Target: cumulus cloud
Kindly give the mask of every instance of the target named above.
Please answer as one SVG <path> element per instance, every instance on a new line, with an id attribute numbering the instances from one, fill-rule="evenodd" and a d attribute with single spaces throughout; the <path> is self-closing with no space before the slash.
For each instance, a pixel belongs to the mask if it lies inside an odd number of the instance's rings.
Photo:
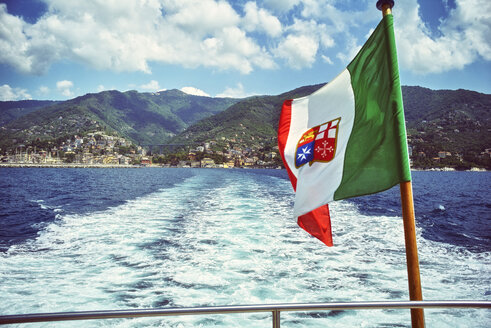
<path id="1" fill-rule="evenodd" d="M 144 90 L 155 91 L 159 90 L 162 88 L 159 86 L 159 82 L 155 80 L 151 80 L 149 83 L 141 85 L 140 88 Z"/>
<path id="2" fill-rule="evenodd" d="M 380 13 L 378 10 L 374 10 L 375 4 L 370 1 L 365 1 L 353 0 L 351 5 L 348 0 L 345 6 L 354 9 L 346 10 L 342 10 L 336 1 L 328 0 L 302 0 L 302 9 L 301 13 L 302 17 L 318 21 L 322 21 L 329 26 L 329 29 L 338 33 L 346 31 L 352 28 L 357 28 L 365 24 L 380 20 Z M 396 5 L 399 6 L 399 0 Z"/>
<path id="3" fill-rule="evenodd" d="M 0 47 L 3 51 L 0 51 L 0 63 L 10 65 L 24 73 L 38 73 L 44 70 L 44 67 L 40 68 L 36 66 L 37 58 L 36 54 L 31 51 L 28 38 L 30 33 L 26 29 L 27 25 L 21 18 L 7 14 L 7 6 L 4 4 L 0 4 Z"/>
<path id="4" fill-rule="evenodd" d="M 304 67 L 310 67 L 314 63 L 318 48 L 318 42 L 314 38 L 304 35 L 290 35 L 280 43 L 276 51 L 278 57 L 283 58 L 286 60 L 289 66 L 295 69 L 300 69 Z"/>
<path id="5" fill-rule="evenodd" d="M 312 19 L 309 20 L 295 19 L 293 24 L 288 28 L 289 32 L 299 34 L 307 35 L 317 40 L 319 44 L 326 48 L 334 46 L 334 41 L 330 34 L 332 33 L 327 25 L 323 23 L 319 23 Z"/>
<path id="6" fill-rule="evenodd" d="M 113 85 L 108 87 L 101 84 L 97 86 L 96 90 L 97 92 L 101 92 L 111 90 L 117 90 L 117 88 Z M 135 87 L 134 85 L 132 89 L 135 89 L 136 88 L 136 84 Z"/>
<path id="7" fill-rule="evenodd" d="M 189 87 L 184 87 L 180 89 L 183 92 L 192 95 L 209 97 L 211 96 L 205 92 L 204 91 L 194 87 L 191 87 L 187 86 Z"/>
<path id="8" fill-rule="evenodd" d="M 439 29 L 441 35 L 436 38 L 432 37 L 428 28 L 422 20 L 419 14 L 419 6 L 416 0 L 409 0 L 397 4 L 400 8 L 394 12 L 396 23 L 395 28 L 396 32 L 399 58 L 402 66 L 417 73 L 438 73 L 454 69 L 460 69 L 480 58 L 491 61 L 491 2 L 484 0 L 457 0 L 455 9 L 450 10 L 448 17 L 442 20 Z"/>
<path id="9" fill-rule="evenodd" d="M 61 80 L 63 81 L 59 81 L 56 83 L 57 89 L 63 96 L 68 97 L 73 97 L 74 95 L 73 91 L 70 89 L 73 88 L 73 82 L 68 80 Z"/>
<path id="10" fill-rule="evenodd" d="M 333 61 L 327 56 L 323 55 L 321 56 L 323 60 L 323 61 L 331 65 L 333 64 Z"/>
<path id="11" fill-rule="evenodd" d="M 48 11 L 35 23 L 31 24 L 18 17 L 8 14 L 6 4 L 0 4 L 0 62 L 14 67 L 21 72 L 33 74 L 44 74 L 53 62 L 62 59 L 75 61 L 102 70 L 151 72 L 149 62 L 157 62 L 181 65 L 185 67 L 196 67 L 201 66 L 229 70 L 236 70 L 246 74 L 252 71 L 255 67 L 266 68 L 276 68 L 273 58 L 266 48 L 259 46 L 258 41 L 248 36 L 241 22 L 249 29 L 255 28 L 272 35 L 279 35 L 281 28 L 279 21 L 265 10 L 249 5 L 250 9 L 243 19 L 228 2 L 211 0 L 193 0 L 171 1 L 164 0 L 134 1 L 99 1 L 93 0 L 70 2 L 59 0 L 49 0 Z M 252 27 L 255 18 L 258 25 Z M 213 51 L 209 52 L 210 45 Z"/>
<path id="12" fill-rule="evenodd" d="M 342 52 L 340 52 L 335 56 L 339 59 L 340 59 L 342 63 L 346 65 L 353 60 L 353 59 L 359 51 L 361 49 L 362 45 L 358 45 L 357 42 L 356 38 L 349 36 L 346 41 L 347 46 L 347 50 Z"/>
<path id="13" fill-rule="evenodd" d="M 423 20 L 419 11 L 420 7 L 417 0 L 399 0 L 394 10 L 394 24 L 397 41 L 399 60 L 402 67 L 416 73 L 438 73 L 456 69 L 461 69 L 479 59 L 491 60 L 491 2 L 487 0 L 455 0 L 455 9 L 450 7 L 448 1 L 444 0 L 443 5 L 448 12 L 445 18 L 441 18 L 437 33 L 433 33 Z M 380 20 L 380 12 L 373 9 L 373 3 L 358 3 L 354 10 L 341 9 L 335 2 L 328 0 L 302 0 L 301 11 L 301 17 L 298 21 L 302 20 L 305 29 L 305 22 L 313 21 L 324 25 L 329 37 L 335 37 L 342 49 L 338 49 L 336 57 L 346 64 L 351 60 L 370 33 L 375 23 Z M 366 38 L 362 40 L 360 34 L 366 27 Z M 309 33 L 296 33 L 312 37 Z M 288 29 L 294 28 L 297 22 Z M 326 46 L 330 42 L 328 37 Z M 355 35 L 360 38 L 358 41 Z"/>
<path id="14" fill-rule="evenodd" d="M 213 0 L 182 0 L 180 1 L 164 1 L 163 8 L 167 14 L 166 20 L 173 25 L 193 33 L 197 33 L 203 35 L 212 34 L 226 27 L 235 26 L 239 23 L 240 17 L 231 6 L 229 3 L 222 1 L 217 2 Z"/>
<path id="15" fill-rule="evenodd" d="M 216 95 L 216 97 L 225 98 L 243 98 L 254 95 L 246 92 L 242 84 L 243 83 L 239 83 L 234 87 L 228 87 L 221 93 Z"/>
<path id="16" fill-rule="evenodd" d="M 14 101 L 19 100 L 32 99 L 31 95 L 28 93 L 26 89 L 17 88 L 13 88 L 6 84 L 0 86 L 0 101 Z"/>
<path id="17" fill-rule="evenodd" d="M 99 70 L 151 72 L 152 63 L 163 63 L 191 68 L 204 67 L 219 70 L 231 70 L 246 74 L 258 69 L 273 69 L 284 63 L 296 68 L 310 67 L 317 60 L 347 57 L 361 39 L 380 19 L 380 13 L 370 1 L 349 0 L 348 5 L 340 6 L 340 1 L 326 0 L 283 0 L 243 1 L 243 6 L 231 6 L 232 1 L 216 0 L 182 0 L 112 1 L 90 0 L 82 1 L 46 0 L 47 10 L 36 22 L 30 23 L 8 13 L 6 4 L 0 4 L 0 62 L 28 74 L 44 74 L 54 62 L 61 60 L 76 62 Z M 479 59 L 491 60 L 491 2 L 487 0 L 456 0 L 456 9 L 451 9 L 446 0 L 442 3 L 449 12 L 449 16 L 441 20 L 438 33 L 432 34 L 424 24 L 419 13 L 417 0 L 399 0 L 394 11 L 396 33 L 401 65 L 415 72 L 439 72 L 461 68 Z M 339 48 L 329 52 L 336 44 Z"/>
<path id="18" fill-rule="evenodd" d="M 300 0 L 264 0 L 264 4 L 269 8 L 273 10 L 281 13 L 285 13 L 289 11 L 294 7 L 300 3 Z"/>
<path id="19" fill-rule="evenodd" d="M 327 49 L 334 46 L 334 41 L 329 33 L 326 25 L 312 20 L 294 19 L 294 23 L 286 28 L 288 35 L 280 41 L 275 51 L 275 55 L 286 60 L 288 65 L 296 69 L 300 69 L 305 67 L 309 67 L 316 61 L 317 53 L 320 48 Z"/>
<path id="20" fill-rule="evenodd" d="M 205 62 L 210 66 L 218 67 L 221 69 L 236 69 L 245 74 L 251 73 L 255 65 L 262 68 L 272 68 L 276 67 L 271 55 L 263 48 L 259 47 L 253 39 L 247 36 L 245 32 L 237 27 L 228 27 L 217 33 L 215 37 L 205 39 L 201 44 L 202 56 L 201 61 Z"/>
<path id="21" fill-rule="evenodd" d="M 38 90 L 38 93 L 42 95 L 47 95 L 50 91 L 50 89 L 46 86 L 40 86 Z"/>
<path id="22" fill-rule="evenodd" d="M 280 22 L 278 18 L 273 15 L 266 10 L 262 8 L 258 8 L 256 2 L 247 2 L 244 8 L 245 14 L 243 21 L 243 25 L 246 31 L 261 31 L 273 37 L 278 36 L 282 33 L 282 27 Z"/>

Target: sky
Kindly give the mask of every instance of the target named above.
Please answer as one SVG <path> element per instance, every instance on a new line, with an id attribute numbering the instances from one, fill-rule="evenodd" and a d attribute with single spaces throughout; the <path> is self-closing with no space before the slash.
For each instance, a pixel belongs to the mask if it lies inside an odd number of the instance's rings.
<path id="1" fill-rule="evenodd" d="M 86 94 L 109 90 L 151 92 L 176 89 L 192 94 L 216 97 L 245 97 L 253 95 L 276 95 L 301 86 L 328 82 L 336 77 L 350 62 L 379 22 L 383 14 L 375 7 L 376 0 L 265 0 L 261 1 L 239 0 L 27 0 L 0 0 L 0 101 L 32 99 L 65 100 Z M 402 85 L 417 85 L 433 89 L 466 89 L 491 94 L 491 0 L 395 0 L 393 13 L 401 81 Z"/>

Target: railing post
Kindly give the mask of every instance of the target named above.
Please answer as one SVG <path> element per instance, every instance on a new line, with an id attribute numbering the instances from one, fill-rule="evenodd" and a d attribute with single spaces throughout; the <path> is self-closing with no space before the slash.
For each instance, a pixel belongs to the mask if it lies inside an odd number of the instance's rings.
<path id="1" fill-rule="evenodd" d="M 280 328 L 280 310 L 275 309 L 275 310 L 272 311 L 273 327 L 274 328 Z"/>

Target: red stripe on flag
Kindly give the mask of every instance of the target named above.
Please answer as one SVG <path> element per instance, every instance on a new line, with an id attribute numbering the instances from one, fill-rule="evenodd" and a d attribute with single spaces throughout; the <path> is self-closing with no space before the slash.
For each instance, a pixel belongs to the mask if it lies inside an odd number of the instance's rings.
<path id="1" fill-rule="evenodd" d="M 291 182 L 294 190 L 296 190 L 296 184 L 297 180 L 296 177 L 290 169 L 285 159 L 284 152 L 286 145 L 289 133 L 291 121 L 292 100 L 285 100 L 283 104 L 279 122 L 278 133 L 278 141 L 279 151 Z"/>
<path id="2" fill-rule="evenodd" d="M 318 239 L 328 246 L 333 246 L 329 208 L 327 204 L 297 218 L 298 225 L 310 234 Z M 296 190 L 297 179 L 286 162 L 284 152 L 288 138 L 290 128 L 292 112 L 292 99 L 284 101 L 280 117 L 278 131 L 278 142 L 279 150 L 294 190 Z"/>
<path id="3" fill-rule="evenodd" d="M 308 213 L 298 217 L 297 224 L 302 228 L 310 234 L 318 239 L 328 246 L 333 246 L 332 237 L 331 224 L 328 203 Z"/>

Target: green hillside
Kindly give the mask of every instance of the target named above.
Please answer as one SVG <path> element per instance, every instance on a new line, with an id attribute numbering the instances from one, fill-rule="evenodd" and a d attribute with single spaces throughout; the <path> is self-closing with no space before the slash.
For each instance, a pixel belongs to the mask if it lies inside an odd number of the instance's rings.
<path id="1" fill-rule="evenodd" d="M 29 113 L 40 109 L 47 106 L 53 105 L 59 102 L 55 101 L 51 101 L 29 100 L 23 100 L 21 101 L 0 101 L 0 127 L 5 125 L 12 121 Z"/>
<path id="2" fill-rule="evenodd" d="M 192 96 L 176 90 L 153 93 L 107 91 L 95 94 L 89 94 L 65 102 L 49 103 L 38 102 L 26 103 L 18 102 L 0 103 L 0 110 L 5 123 L 0 126 L 0 147 L 3 153 L 20 144 L 28 144 L 34 140 L 52 140 L 67 136 L 82 135 L 94 131 L 103 131 L 129 139 L 139 145 L 173 144 L 186 144 L 193 147 L 199 144 L 210 143 L 216 151 L 247 150 L 263 154 L 275 150 L 277 129 L 281 106 L 284 100 L 306 96 L 320 88 L 321 84 L 299 88 L 279 95 L 250 97 L 241 100 L 235 99 Z M 408 139 L 414 167 L 425 168 L 444 166 L 463 168 L 474 166 L 491 168 L 490 154 L 491 150 L 491 95 L 465 90 L 433 90 L 416 86 L 402 86 L 408 133 Z"/>
<path id="3" fill-rule="evenodd" d="M 413 154 L 412 159 L 416 167 L 426 168 L 439 166 L 469 167 L 473 165 L 490 167 L 490 158 L 485 149 L 491 150 L 491 95 L 465 90 L 433 90 L 420 87 L 402 86 L 409 141 Z M 244 99 L 219 114 L 196 123 L 172 139 L 171 143 L 182 144 L 195 144 L 213 140 L 217 141 L 219 147 L 235 145 L 245 148 L 272 148 L 276 143 L 277 125 L 282 104 L 284 100 L 308 95 L 323 85 L 303 87 L 277 96 L 263 96 Z M 445 152 L 445 158 L 439 158 L 439 152 Z"/>
<path id="4" fill-rule="evenodd" d="M 306 96 L 311 93 L 320 88 L 323 84 L 308 86 L 303 87 L 275 96 L 256 96 L 247 98 L 239 102 L 220 113 L 211 117 L 204 119 L 193 125 L 172 139 L 170 143 L 181 144 L 193 144 L 202 143 L 212 139 L 218 142 L 228 140 L 234 142 L 240 143 L 247 147 L 258 146 L 262 143 L 275 143 L 279 117 L 283 100 Z"/>
<path id="5" fill-rule="evenodd" d="M 189 95 L 177 90 L 170 90 L 157 93 L 140 93 L 136 91 L 121 92 L 117 91 L 106 91 L 94 94 L 89 94 L 39 109 L 30 111 L 26 111 L 0 128 L 0 147 L 6 148 L 20 142 L 25 143 L 38 138 L 42 140 L 52 139 L 67 135 L 83 134 L 95 130 L 104 130 L 121 136 L 140 144 L 163 144 L 176 134 L 182 131 L 191 124 L 224 110 L 238 101 L 230 98 L 213 98 Z"/>
<path id="6" fill-rule="evenodd" d="M 484 94 L 467 90 L 433 90 L 415 86 L 417 87 L 403 87 L 403 93 L 409 141 L 413 151 L 413 162 L 419 167 L 426 168 L 435 166 L 435 160 L 442 151 L 451 154 L 438 160 L 440 165 L 469 167 L 466 162 L 490 168 L 490 155 L 485 150 L 491 148 L 491 95 Z"/>

